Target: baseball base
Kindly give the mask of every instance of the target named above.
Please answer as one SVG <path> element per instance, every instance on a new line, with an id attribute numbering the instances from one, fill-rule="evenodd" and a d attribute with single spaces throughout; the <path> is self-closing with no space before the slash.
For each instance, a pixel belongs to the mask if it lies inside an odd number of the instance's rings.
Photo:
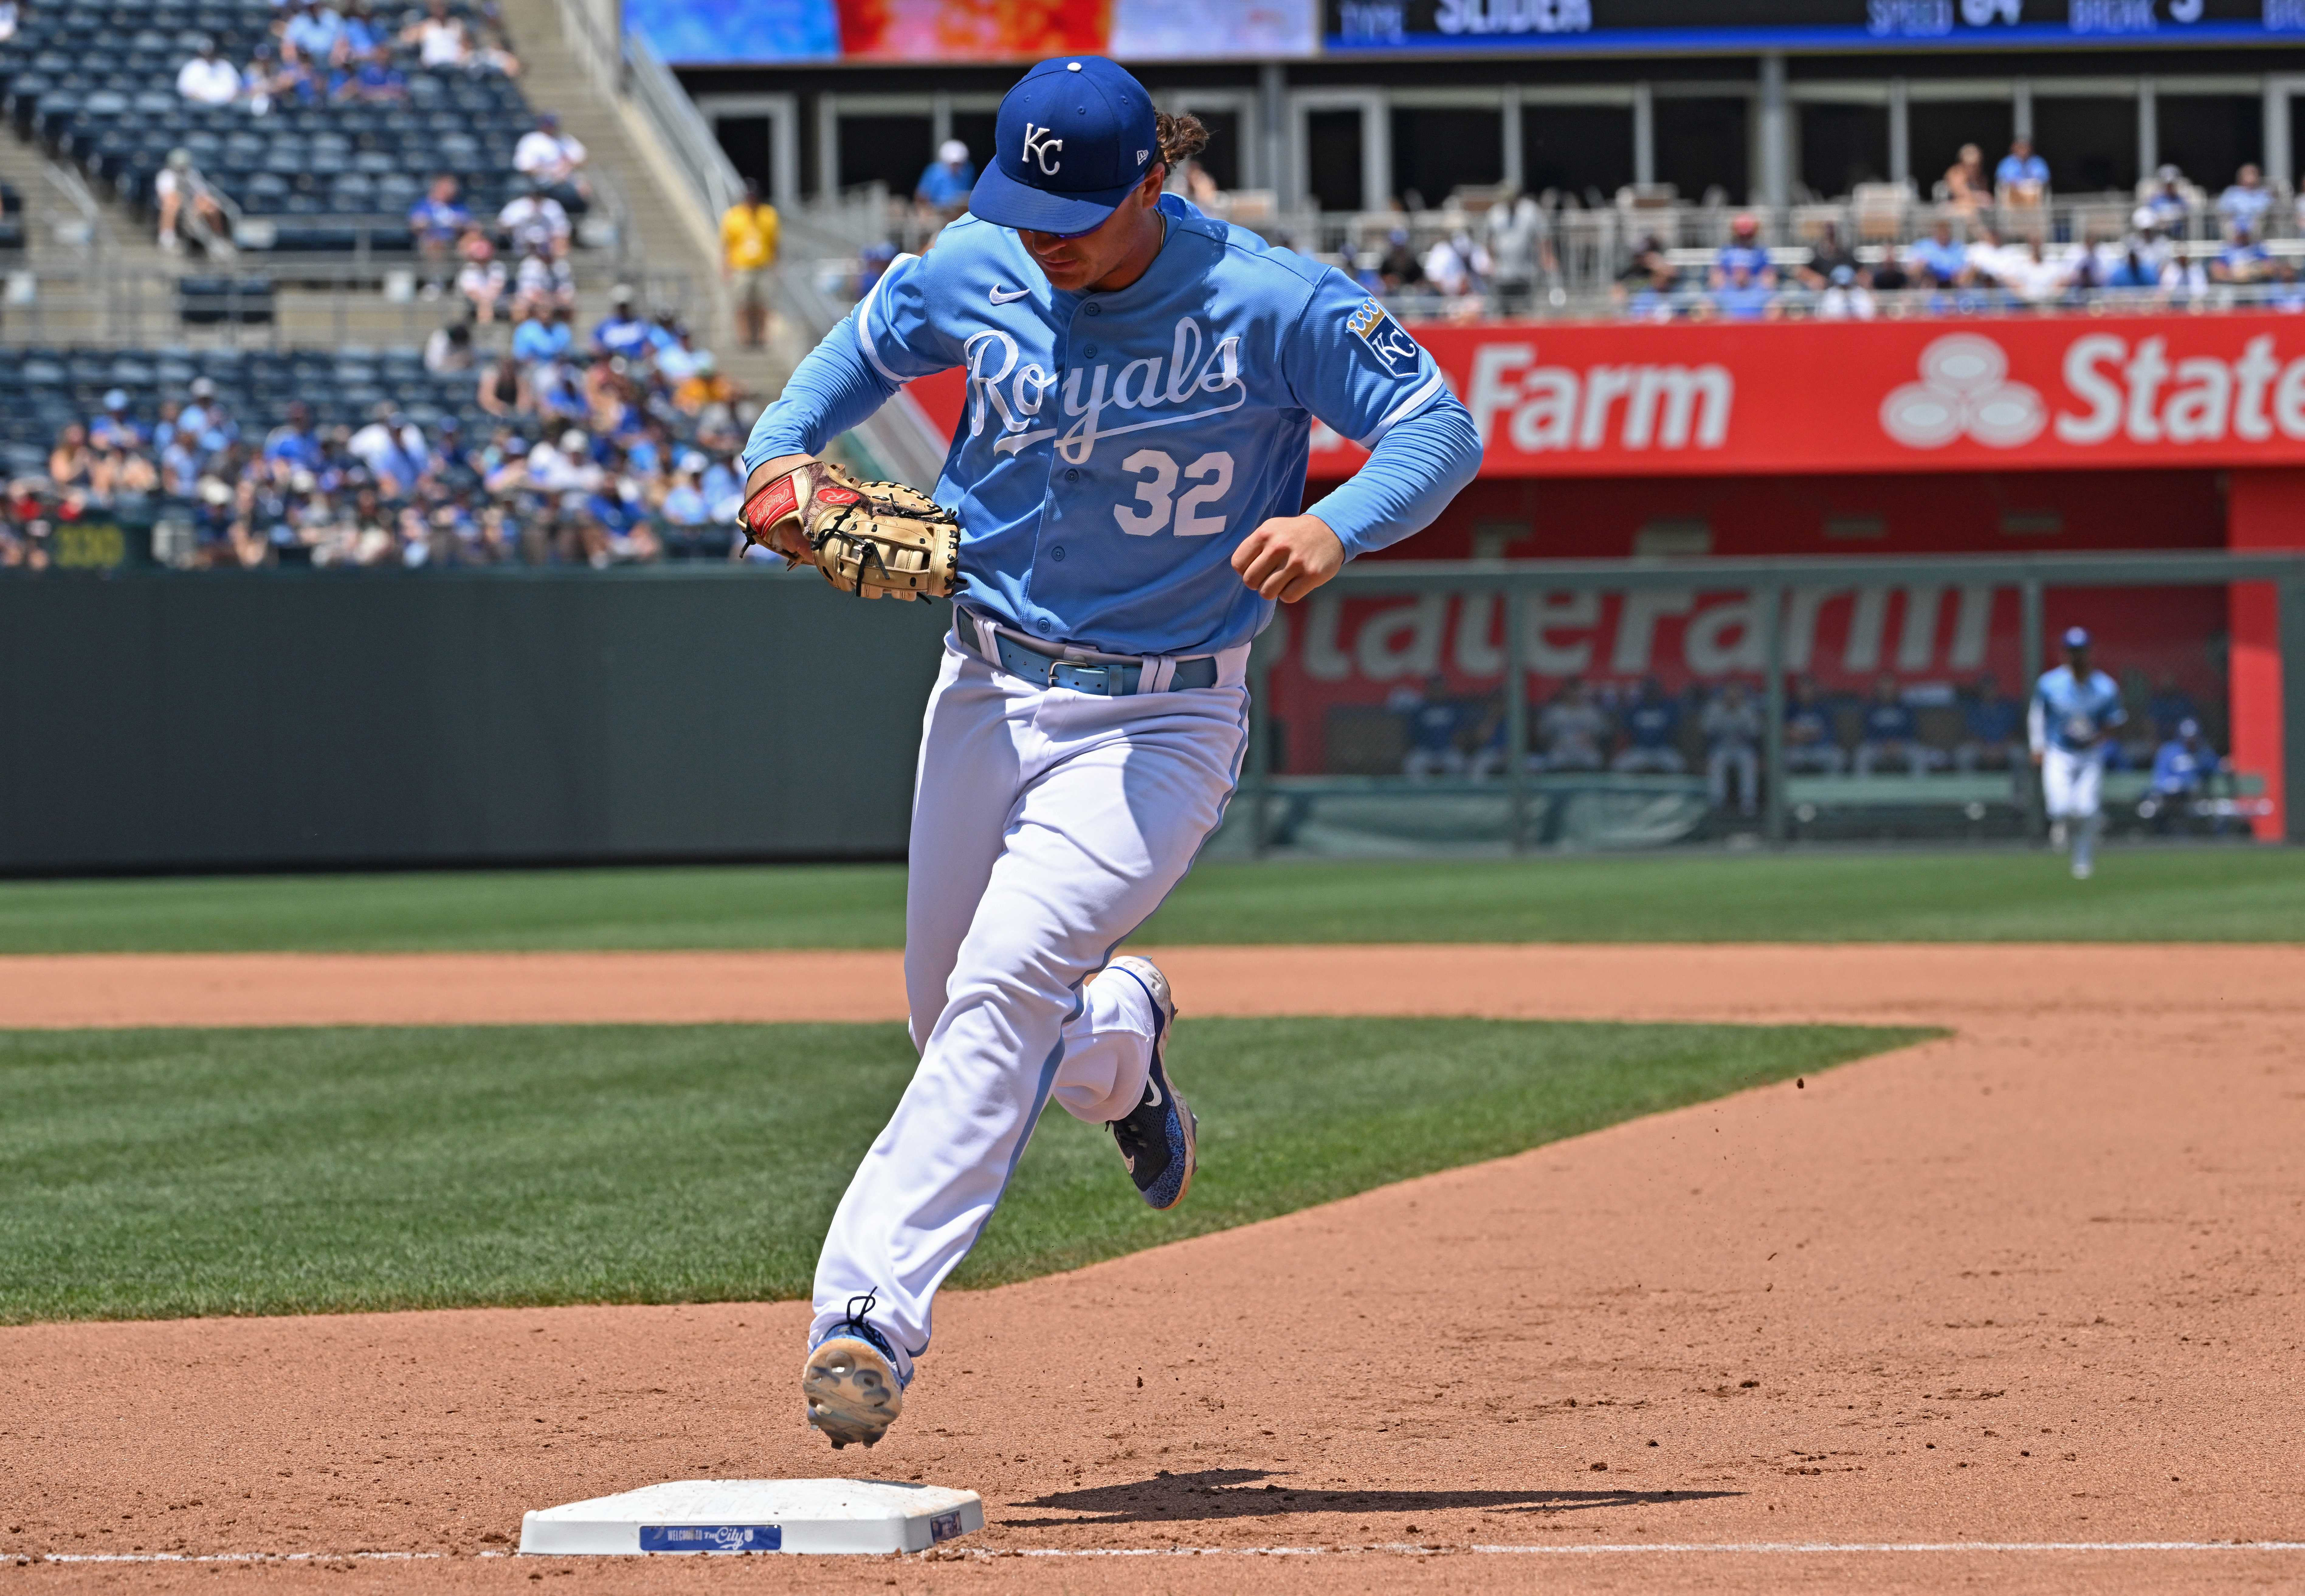
<path id="1" fill-rule="evenodd" d="M 869 1480 L 679 1481 L 524 1514 L 520 1550 L 524 1555 L 579 1556 L 743 1553 L 872 1554 L 922 1550 L 984 1527 L 982 1501 L 975 1492 L 919 1484 Z"/>

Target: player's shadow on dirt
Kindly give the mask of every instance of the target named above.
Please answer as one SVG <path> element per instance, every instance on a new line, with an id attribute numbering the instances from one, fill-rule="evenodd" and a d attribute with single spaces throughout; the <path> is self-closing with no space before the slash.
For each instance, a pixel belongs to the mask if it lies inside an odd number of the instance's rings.
<path id="1" fill-rule="evenodd" d="M 1364 1513 L 1393 1515 L 1463 1507 L 1522 1513 L 1545 1513 L 1694 1501 L 1745 1494 L 1733 1491 L 1532 1489 L 1520 1490 L 1335 1490 L 1281 1483 L 1265 1470 L 1211 1470 L 1056 1492 L 1010 1505 L 1065 1510 L 1087 1516 L 1057 1519 L 1005 1519 L 1003 1528 L 1265 1517 L 1290 1514 Z"/>

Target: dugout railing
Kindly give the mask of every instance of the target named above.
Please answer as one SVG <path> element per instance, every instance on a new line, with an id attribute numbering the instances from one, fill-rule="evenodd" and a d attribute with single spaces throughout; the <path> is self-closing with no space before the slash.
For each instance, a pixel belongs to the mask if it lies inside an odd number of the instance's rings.
<path id="1" fill-rule="evenodd" d="M 1504 759 L 1498 777 L 1487 781 L 1415 781 L 1276 770 L 1274 672 L 1300 633 L 1297 627 L 1270 631 L 1251 657 L 1253 732 L 1238 801 L 1246 807 L 1249 847 L 1261 857 L 1274 845 L 1277 807 L 1382 794 L 1388 802 L 1412 805 L 1479 794 L 1504 798 L 1504 838 L 1514 853 L 1538 845 L 1530 819 L 1561 781 L 1527 768 L 1532 714 L 1524 611 L 1543 595 L 1686 590 L 1748 596 L 1760 635 L 1764 721 L 1762 836 L 1780 846 L 1794 837 L 1801 777 L 1789 775 L 1786 755 L 1787 621 L 1797 594 L 1904 585 L 2015 590 L 2020 608 L 2020 677 L 2028 691 L 2052 652 L 2045 632 L 2045 596 L 2054 589 L 2143 589 L 2267 584 L 2275 595 L 2278 617 L 2282 786 L 2290 796 L 2284 826 L 2287 841 L 2305 842 L 2305 554 L 2206 552 L 2000 556 L 1697 558 L 1620 561 L 1369 561 L 1347 567 L 1325 590 L 1338 598 L 1488 595 L 1502 610 Z M 2037 802 L 2021 803 L 2026 826 L 2036 836 L 2046 829 Z M 2258 771 L 2249 790 L 2262 791 L 2267 772 Z"/>

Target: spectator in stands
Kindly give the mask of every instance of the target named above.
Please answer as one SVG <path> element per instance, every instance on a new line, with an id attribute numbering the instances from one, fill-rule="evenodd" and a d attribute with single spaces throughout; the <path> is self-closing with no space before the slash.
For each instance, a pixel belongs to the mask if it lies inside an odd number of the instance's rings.
<path id="1" fill-rule="evenodd" d="M 1545 209 L 1531 195 L 1507 191 L 1490 207 L 1484 218 L 1487 250 L 1493 262 L 1493 286 L 1499 298 L 1499 310 L 1510 316 L 1533 305 L 1535 285 L 1539 275 L 1552 277 L 1559 269 Z"/>
<path id="2" fill-rule="evenodd" d="M 1971 142 L 1960 147 L 1955 163 L 1946 172 L 1942 181 L 1945 205 L 1957 213 L 1974 219 L 1989 200 L 1991 186 L 1986 172 L 1980 147 Z"/>
<path id="3" fill-rule="evenodd" d="M 421 66 L 428 71 L 458 69 L 469 66 L 473 48 L 462 21 L 451 15 L 446 0 L 430 0 L 428 14 L 402 30 L 401 43 L 416 47 Z"/>
<path id="4" fill-rule="evenodd" d="M 2074 284 L 2076 262 L 2061 250 L 2054 255 L 2048 254 L 2040 237 L 2033 236 L 2022 248 L 2005 254 L 1995 276 L 2020 300 L 2037 308 L 2046 308 L 2062 299 Z"/>
<path id="5" fill-rule="evenodd" d="M 1467 231 L 1460 229 L 1434 242 L 1419 262 L 1425 284 L 1444 299 L 1444 312 L 1463 317 L 1469 310 L 1476 312 L 1485 274 L 1492 264 L 1484 249 L 1476 244 Z"/>
<path id="6" fill-rule="evenodd" d="M 1785 761 L 1788 771 L 1839 775 L 1847 768 L 1847 753 L 1840 743 L 1832 711 L 1812 678 L 1797 678 L 1786 698 L 1784 716 Z"/>
<path id="7" fill-rule="evenodd" d="M 1606 712 L 1593 702 L 1581 678 L 1571 676 L 1564 681 L 1555 697 L 1537 717 L 1536 737 L 1542 751 L 1541 758 L 1530 760 L 1532 767 L 1550 771 L 1598 771 L 1603 768 L 1603 747 L 1612 727 Z"/>
<path id="8" fill-rule="evenodd" d="M 276 482 L 287 483 L 298 471 L 317 473 L 325 467 L 325 453 L 311 426 L 310 408 L 303 401 L 293 401 L 287 406 L 286 420 L 266 437 L 260 459 Z"/>
<path id="9" fill-rule="evenodd" d="M 1820 320 L 1850 319 L 1869 321 L 1878 316 L 1878 305 L 1864 276 L 1855 268 L 1846 264 L 1834 267 L 1826 287 L 1819 296 L 1815 313 Z"/>
<path id="10" fill-rule="evenodd" d="M 2192 208 L 2182 187 L 2183 180 L 2182 171 L 2174 165 L 2164 165 L 2157 169 L 2155 187 L 2140 207 L 2153 213 L 2156 230 L 2173 237 L 2182 236 L 2188 227 Z"/>
<path id="11" fill-rule="evenodd" d="M 1714 316 L 1731 320 L 1773 318 L 1782 312 L 1774 290 L 1755 277 L 1749 267 L 1741 262 L 1731 267 L 1726 281 L 1709 290 L 1702 301 L 1691 310 L 1698 316 Z"/>
<path id="12" fill-rule="evenodd" d="M 2133 214 L 2131 230 L 2104 263 L 2100 281 L 2109 290 L 2126 292 L 2156 289 L 2161 283 L 2166 250 L 2159 235 L 2156 212 L 2140 205 Z"/>
<path id="13" fill-rule="evenodd" d="M 1750 213 L 1740 213 L 1732 219 L 1731 241 L 1717 250 L 1708 276 L 1708 285 L 1716 291 L 1731 285 L 1741 267 L 1749 284 L 1773 290 L 1777 281 L 1776 271 L 1760 238 L 1758 218 Z"/>
<path id="14" fill-rule="evenodd" d="M 2208 779 L 2224 769 L 2223 762 L 2202 737 L 2198 721 L 2189 717 L 2178 721 L 2153 755 L 2148 787 L 2155 830 L 2166 833 L 2194 801 L 2203 796 Z"/>
<path id="15" fill-rule="evenodd" d="M 684 415 L 699 418 L 710 406 L 734 407 L 741 395 L 734 382 L 718 369 L 717 361 L 709 350 L 697 354 L 693 373 L 673 390 L 672 405 Z"/>
<path id="16" fill-rule="evenodd" d="M 19 26 L 19 8 L 16 0 L 0 0 L 0 44 L 5 44 L 14 37 Z"/>
<path id="17" fill-rule="evenodd" d="M 2051 178 L 2047 164 L 2035 152 L 2029 138 L 2020 135 L 2012 140 L 2010 151 L 1996 166 L 1995 173 L 1995 194 L 2000 205 L 2008 208 L 2039 207 L 2047 198 Z"/>
<path id="18" fill-rule="evenodd" d="M 514 167 L 533 183 L 540 193 L 556 200 L 566 214 L 581 214 L 588 208 L 592 195 L 583 169 L 589 156 L 584 145 L 572 136 L 562 133 L 557 115 L 548 111 L 538 114 L 535 129 L 520 139 L 514 154 Z"/>
<path id="19" fill-rule="evenodd" d="M 89 429 L 90 446 L 100 449 L 112 448 L 141 449 L 149 441 L 148 436 L 132 415 L 130 395 L 123 389 L 115 387 L 106 392 L 103 398 L 103 412 L 92 419 Z"/>
<path id="20" fill-rule="evenodd" d="M 471 65 L 475 75 L 492 74 L 517 79 L 523 72 L 523 64 L 512 50 L 502 30 L 489 26 L 483 30 L 481 40 L 474 52 Z"/>
<path id="21" fill-rule="evenodd" d="M 436 374 L 470 371 L 475 364 L 475 352 L 472 346 L 471 323 L 458 320 L 437 328 L 428 338 L 423 353 L 423 363 L 428 371 Z"/>
<path id="22" fill-rule="evenodd" d="M 176 78 L 176 90 L 183 98 L 196 105 L 220 106 L 231 105 L 240 95 L 242 85 L 240 71 L 219 56 L 216 39 L 202 37 L 196 55 L 183 64 Z"/>
<path id="23" fill-rule="evenodd" d="M 1904 700 L 1899 683 L 1893 675 L 1884 673 L 1876 681 L 1873 700 L 1867 706 L 1860 725 L 1860 741 L 1855 755 L 1854 770 L 1857 777 L 1870 777 L 1883 761 L 1904 760 L 1911 776 L 1921 777 L 1931 766 L 1933 751 L 1920 741 L 1915 712 Z"/>
<path id="24" fill-rule="evenodd" d="M 753 350 L 763 348 L 768 318 L 769 278 L 777 259 L 780 219 L 774 207 L 765 201 L 756 181 L 746 179 L 742 196 L 721 217 L 722 275 L 731 292 L 743 346 Z"/>
<path id="25" fill-rule="evenodd" d="M 2262 235 L 2265 219 L 2272 201 L 2272 194 L 2263 186 L 2260 169 L 2252 163 L 2241 166 L 2233 183 L 2225 189 L 2217 202 L 2217 212 L 2226 237 L 2235 241 Z"/>
<path id="26" fill-rule="evenodd" d="M 935 159 L 923 169 L 914 193 L 914 201 L 923 216 L 940 224 L 961 214 L 965 208 L 977 175 L 965 144 L 957 139 L 947 139 L 940 147 Z"/>
<path id="27" fill-rule="evenodd" d="M 514 356 L 524 365 L 537 365 L 565 361 L 574 347 L 574 333 L 568 307 L 532 307 L 515 328 L 511 346 Z"/>
<path id="28" fill-rule="evenodd" d="M 393 64 L 388 47 L 378 43 L 355 60 L 348 63 L 331 78 L 330 97 L 333 101 L 378 105 L 397 104 L 408 97 L 406 77 Z"/>
<path id="29" fill-rule="evenodd" d="M 1427 678 L 1422 694 L 1408 698 L 1403 713 L 1408 747 L 1402 773 L 1413 780 L 1423 780 L 1434 774 L 1462 775 L 1466 771 L 1466 756 L 1458 741 L 1463 724 L 1463 709 L 1450 696 L 1445 676 L 1437 672 Z"/>
<path id="30" fill-rule="evenodd" d="M 1620 773 L 1658 772 L 1674 774 L 1684 772 L 1688 764 L 1677 743 L 1680 715 L 1680 706 L 1664 693 L 1656 677 L 1644 677 L 1635 700 L 1625 708 L 1618 718 L 1626 739 L 1611 761 L 1611 769 Z"/>
<path id="31" fill-rule="evenodd" d="M 247 65 L 242 69 L 239 102 L 251 115 L 263 116 L 272 109 L 276 94 L 294 84 L 293 77 L 284 79 L 274 47 L 269 42 L 256 45 Z"/>
<path id="32" fill-rule="evenodd" d="M 1736 779 L 1739 813 L 1750 819 L 1757 811 L 1760 744 L 1765 730 L 1762 710 L 1740 681 L 1730 679 L 1704 708 L 1698 726 L 1707 742 L 1706 779 L 1709 800 L 1714 809 L 1727 808 L 1731 774 Z"/>
<path id="33" fill-rule="evenodd" d="M 634 293 L 628 285 L 618 284 L 612 290 L 610 312 L 593 329 L 590 342 L 595 353 L 604 356 L 635 356 L 649 344 L 651 330 L 650 324 L 634 310 Z"/>
<path id="34" fill-rule="evenodd" d="M 555 244 L 543 249 L 531 249 L 522 259 L 515 273 L 514 288 L 520 305 L 565 305 L 573 307 L 576 301 L 576 287 L 573 267 L 563 245 Z"/>
<path id="35" fill-rule="evenodd" d="M 185 148 L 171 150 L 165 167 L 154 179 L 154 191 L 157 205 L 157 239 L 162 250 L 174 252 L 182 249 L 180 233 L 188 233 L 212 255 L 225 253 L 228 221 L 218 200 Z"/>
<path id="36" fill-rule="evenodd" d="M 459 240 L 473 222 L 470 210 L 460 202 L 458 179 L 446 173 L 434 174 L 427 195 L 410 208 L 406 220 L 428 274 L 426 284 L 427 297 L 438 298 L 446 289 Z"/>
<path id="37" fill-rule="evenodd" d="M 88 486 L 94 458 L 89 446 L 89 429 L 78 422 L 71 422 L 63 428 L 48 458 L 47 475 L 52 487 L 59 490 Z"/>
<path id="38" fill-rule="evenodd" d="M 482 231 L 473 227 L 464 233 L 459 249 L 462 263 L 454 284 L 457 293 L 470 306 L 474 319 L 482 324 L 491 323 L 506 300 L 510 279 L 504 265 L 497 257 L 495 249 Z"/>
<path id="39" fill-rule="evenodd" d="M 2235 230 L 2208 269 L 2211 279 L 2218 283 L 2238 285 L 2254 285 L 2270 281 L 2274 276 L 2274 264 L 2266 250 L 2247 229 Z"/>
<path id="40" fill-rule="evenodd" d="M 1906 254 L 1910 269 L 1923 279 L 1923 286 L 1951 287 L 1969 281 L 1969 269 L 1967 246 L 1953 240 L 1952 222 L 1941 216 L 1936 222 L 1929 236 L 1910 245 Z"/>
<path id="41" fill-rule="evenodd" d="M 1411 246 L 1410 234 L 1405 228 L 1394 228 L 1388 235 L 1387 246 L 1377 269 L 1385 293 L 1389 295 L 1413 290 L 1424 282 L 1424 275 L 1420 259 Z"/>
<path id="42" fill-rule="evenodd" d="M 347 447 L 367 468 L 381 491 L 394 498 L 404 497 L 415 491 L 430 457 L 423 433 L 403 413 L 387 402 L 377 406 L 371 421 L 352 436 Z"/>
<path id="43" fill-rule="evenodd" d="M 705 454 L 692 450 L 684 454 L 663 495 L 659 508 L 664 519 L 676 528 L 691 529 L 709 525 L 714 518 L 700 485 L 709 463 Z"/>
<path id="44" fill-rule="evenodd" d="M 285 22 L 281 27 L 283 45 L 293 47 L 310 66 L 324 71 L 331 61 L 343 31 L 343 20 L 334 9 L 308 0 L 290 0 Z"/>
<path id="45" fill-rule="evenodd" d="M 2021 706 L 2000 692 L 1995 676 L 1988 672 L 1979 675 L 1974 694 L 1963 709 L 1963 738 L 1954 748 L 1952 757 L 1955 768 L 1965 775 L 1981 768 L 2020 772 L 2027 761 L 2027 748 L 2021 725 Z"/>
<path id="46" fill-rule="evenodd" d="M 1796 268 L 1796 275 L 1800 284 L 1812 292 L 1822 294 L 1833 283 L 1835 272 L 1845 267 L 1849 273 L 1848 282 L 1855 282 L 1860 264 L 1854 254 L 1841 240 L 1837 224 L 1829 221 L 1824 224 L 1816 242 L 1811 247 L 1807 262 Z"/>
<path id="47" fill-rule="evenodd" d="M 1678 273 L 1659 240 L 1653 234 L 1642 238 L 1624 271 L 1620 274 L 1612 293 L 1629 316 L 1637 319 L 1664 319 L 1671 315 Z"/>
<path id="48" fill-rule="evenodd" d="M 572 232 L 568 213 L 557 199 L 542 191 L 534 183 L 523 177 L 514 184 L 513 196 L 498 215 L 498 225 L 506 235 L 508 247 L 518 253 L 568 241 Z"/>

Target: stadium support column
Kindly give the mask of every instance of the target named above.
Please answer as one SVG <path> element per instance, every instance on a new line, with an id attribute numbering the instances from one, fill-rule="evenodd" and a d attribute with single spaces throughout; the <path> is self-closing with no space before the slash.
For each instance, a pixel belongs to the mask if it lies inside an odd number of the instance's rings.
<path id="1" fill-rule="evenodd" d="M 1257 107 L 1259 136 L 1259 168 L 1256 185 L 1275 191 L 1278 204 L 1284 209 L 1295 208 L 1304 198 L 1295 190 L 1287 145 L 1286 68 L 1274 62 L 1260 66 Z"/>
<path id="2" fill-rule="evenodd" d="M 2233 583 L 2229 590 L 2231 756 L 2239 770 L 2263 774 L 2274 811 L 2252 823 L 2259 839 L 2273 841 L 2305 836 L 2305 804 L 2290 805 L 2292 794 L 2305 796 L 2305 616 L 2297 613 L 2305 598 L 2295 583 Z M 2228 546 L 2236 551 L 2305 550 L 2305 469 L 2233 470 L 2228 493 Z"/>
<path id="3" fill-rule="evenodd" d="M 1504 636 L 1505 640 L 1504 719 L 1505 772 L 1509 794 L 1508 836 L 1510 851 L 1516 855 L 1526 851 L 1527 793 L 1527 670 L 1523 628 L 1527 615 L 1527 592 L 1517 584 L 1505 590 Z"/>
<path id="4" fill-rule="evenodd" d="M 2029 577 L 2020 584 L 2020 678 L 2025 701 L 2029 708 L 2040 676 L 2046 668 L 2045 608 L 2044 584 L 2038 577 Z M 2047 828 L 2038 775 L 2029 768 L 2024 773 L 2027 835 L 2037 843 L 2046 836 Z"/>
<path id="5" fill-rule="evenodd" d="M 1911 182 L 1909 101 L 1907 80 L 1900 76 L 1891 79 L 1889 86 L 1888 128 L 1890 181 L 1898 184 Z"/>
<path id="6" fill-rule="evenodd" d="M 1791 159 L 1790 114 L 1787 88 L 1785 58 L 1781 52 L 1764 53 L 1760 61 L 1759 170 L 1762 203 L 1781 215 L 1790 204 L 1791 185 Z"/>
<path id="7" fill-rule="evenodd" d="M 1773 585 L 1761 592 L 1757 623 L 1762 629 L 1765 650 L 1764 709 L 1765 721 L 1763 783 L 1765 794 L 1765 834 L 1771 845 L 1782 845 L 1786 838 L 1784 717 L 1786 693 L 1784 631 L 1789 590 Z"/>
<path id="8" fill-rule="evenodd" d="M 1645 80 L 1633 84 L 1633 157 L 1635 183 L 1645 188 L 1655 183 L 1654 94 L 1651 84 Z"/>

